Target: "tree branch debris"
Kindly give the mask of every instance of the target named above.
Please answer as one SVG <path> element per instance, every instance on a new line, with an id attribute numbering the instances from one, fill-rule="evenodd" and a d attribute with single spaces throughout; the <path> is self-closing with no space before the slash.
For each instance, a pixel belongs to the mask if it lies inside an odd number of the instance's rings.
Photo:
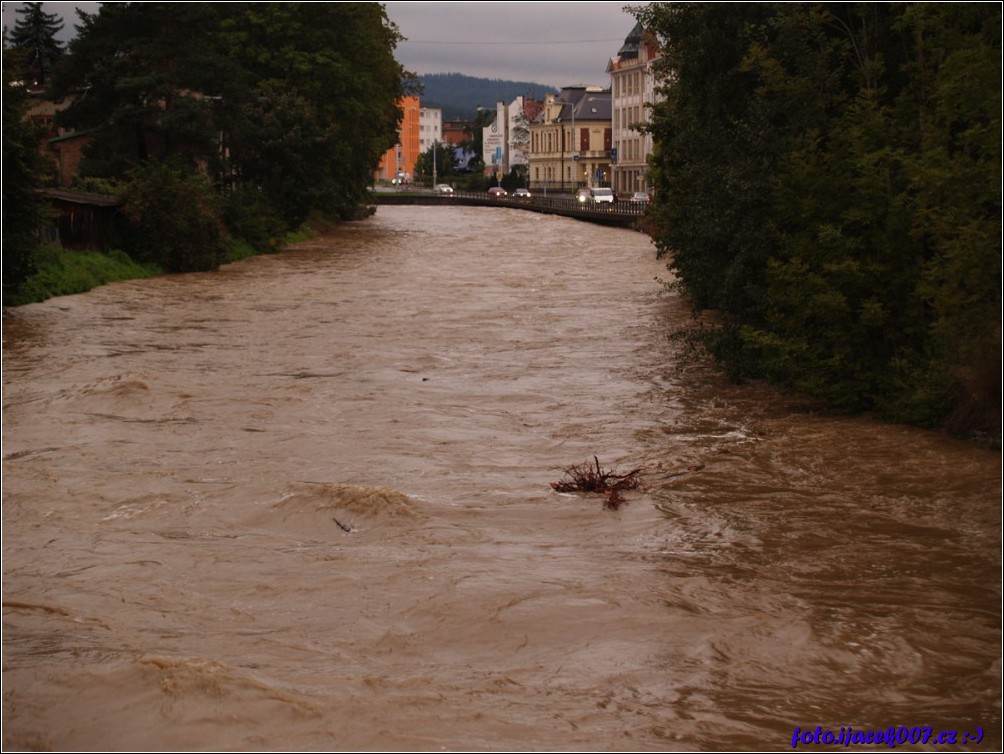
<path id="1" fill-rule="evenodd" d="M 597 457 L 593 455 L 593 462 L 570 466 L 563 469 L 565 477 L 561 480 L 550 485 L 556 492 L 590 492 L 604 495 L 604 509 L 616 510 L 625 502 L 622 493 L 627 490 L 639 489 L 641 483 L 639 477 L 644 469 L 639 467 L 622 474 L 611 470 L 603 470 Z"/>

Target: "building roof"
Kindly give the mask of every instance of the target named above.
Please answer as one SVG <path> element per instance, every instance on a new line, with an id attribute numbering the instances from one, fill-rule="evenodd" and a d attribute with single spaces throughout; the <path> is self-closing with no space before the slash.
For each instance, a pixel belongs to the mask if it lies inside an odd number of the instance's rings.
<path id="1" fill-rule="evenodd" d="M 563 102 L 561 113 L 561 120 L 610 120 L 612 115 L 611 90 L 594 87 L 566 87 L 561 90 L 558 100 Z"/>
<path id="2" fill-rule="evenodd" d="M 586 91 L 574 106 L 574 118 L 579 121 L 594 120 L 610 121 L 612 117 L 612 104 L 611 91 L 607 89 L 599 92 Z"/>
<path id="3" fill-rule="evenodd" d="M 111 196 L 73 191 L 47 188 L 37 190 L 39 194 L 58 200 L 75 204 L 110 207 L 117 206 L 121 203 L 119 199 Z"/>
<path id="4" fill-rule="evenodd" d="M 606 73 L 613 73 L 623 68 L 633 68 L 646 59 L 651 61 L 660 56 L 658 39 L 650 31 L 646 31 L 639 21 L 633 28 L 616 54 L 610 58 L 606 69 Z M 643 49 L 647 54 L 645 59 L 642 55 Z"/>
<path id="5" fill-rule="evenodd" d="M 549 94 L 533 123 L 540 124 L 569 122 L 573 120 L 588 121 L 602 120 L 608 122 L 612 120 L 612 105 L 611 90 L 580 85 L 561 88 L 560 94 L 554 95 Z"/>
<path id="6" fill-rule="evenodd" d="M 643 37 L 643 29 L 642 25 L 639 21 L 625 39 L 624 43 L 618 51 L 617 55 L 622 59 L 633 58 L 637 58 Z"/>

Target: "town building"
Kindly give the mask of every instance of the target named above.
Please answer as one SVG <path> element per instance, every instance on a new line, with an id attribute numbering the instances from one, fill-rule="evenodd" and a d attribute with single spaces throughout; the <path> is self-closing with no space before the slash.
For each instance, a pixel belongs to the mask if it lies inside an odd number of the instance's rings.
<path id="1" fill-rule="evenodd" d="M 507 150 L 506 173 L 518 167 L 528 173 L 531 146 L 530 127 L 533 120 L 538 117 L 543 108 L 543 102 L 534 99 L 517 96 L 508 106 L 506 110 L 507 124 Z"/>
<path id="2" fill-rule="evenodd" d="M 499 181 L 507 171 L 506 167 L 508 158 L 507 143 L 507 123 L 506 106 L 504 102 L 498 101 L 496 107 L 496 116 L 490 124 L 482 128 L 482 157 L 485 175 L 492 175 Z"/>
<path id="3" fill-rule="evenodd" d="M 420 99 L 414 96 L 406 96 L 401 99 L 402 118 L 398 143 L 382 157 L 375 175 L 376 180 L 410 183 L 413 176 L 416 162 L 420 153 Z"/>
<path id="4" fill-rule="evenodd" d="M 458 146 L 462 143 L 468 140 L 467 132 L 471 125 L 469 121 L 466 121 L 459 118 L 455 118 L 443 123 L 442 128 L 443 141 L 452 145 Z"/>
<path id="5" fill-rule="evenodd" d="M 497 102 L 495 118 L 491 124 L 483 128 L 482 139 L 482 157 L 485 167 L 485 174 L 500 177 L 519 167 L 525 174 L 528 169 L 531 148 L 530 137 L 530 124 L 543 108 L 543 103 L 538 100 L 518 96 L 507 105 L 503 102 Z"/>
<path id="6" fill-rule="evenodd" d="M 419 116 L 419 146 L 420 154 L 426 153 L 434 144 L 443 142 L 443 131 L 442 112 L 441 108 L 420 107 Z"/>
<path id="7" fill-rule="evenodd" d="M 638 23 L 632 30 L 615 56 L 609 60 L 607 70 L 611 78 L 613 139 L 612 168 L 612 186 L 616 192 L 622 195 L 649 190 L 647 174 L 647 160 L 653 149 L 652 135 L 639 130 L 639 125 L 649 122 L 651 106 L 656 102 L 658 97 L 653 66 L 660 56 L 657 40 Z"/>
<path id="8" fill-rule="evenodd" d="M 76 93 L 57 101 L 50 99 L 42 89 L 29 90 L 30 104 L 26 116 L 37 126 L 41 137 L 40 150 L 51 162 L 57 185 L 64 188 L 69 187 L 78 174 L 83 155 L 83 149 L 92 142 L 95 129 L 83 133 L 71 132 L 57 125 L 57 115 L 68 107 L 78 98 Z"/>
<path id="9" fill-rule="evenodd" d="M 610 151 L 612 147 L 611 108 L 611 90 L 597 87 L 574 86 L 564 88 L 556 95 L 547 95 L 539 114 L 530 125 L 531 145 L 529 159 L 530 184 L 538 190 L 569 193 L 580 187 L 611 186 L 611 168 Z"/>

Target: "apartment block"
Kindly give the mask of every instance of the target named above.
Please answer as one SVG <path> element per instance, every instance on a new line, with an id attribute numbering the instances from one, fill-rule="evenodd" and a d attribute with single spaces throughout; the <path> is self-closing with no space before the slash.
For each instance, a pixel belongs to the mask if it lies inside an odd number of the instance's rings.
<path id="1" fill-rule="evenodd" d="M 658 43 L 639 23 L 631 31 L 614 57 L 610 59 L 607 70 L 611 78 L 613 146 L 612 163 L 612 186 L 617 193 L 623 195 L 638 191 L 648 191 L 647 160 L 652 151 L 653 143 L 651 135 L 642 132 L 638 126 L 649 122 L 651 105 L 657 101 L 656 82 L 652 66 L 659 58 Z"/>

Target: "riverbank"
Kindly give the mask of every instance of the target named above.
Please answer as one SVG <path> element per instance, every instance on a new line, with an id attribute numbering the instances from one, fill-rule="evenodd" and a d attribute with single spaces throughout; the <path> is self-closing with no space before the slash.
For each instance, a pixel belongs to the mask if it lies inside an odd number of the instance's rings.
<path id="1" fill-rule="evenodd" d="M 16 293 L 9 293 L 4 296 L 3 307 L 8 308 L 44 301 L 52 297 L 82 293 L 111 282 L 152 277 L 166 273 L 159 265 L 139 263 L 122 250 L 75 250 L 53 243 L 40 245 L 38 253 L 38 269 Z M 360 207 L 359 220 L 372 215 L 379 204 L 464 204 L 464 199 L 443 198 L 430 194 L 402 194 L 385 192 L 372 194 L 373 203 Z M 279 246 L 280 250 L 291 244 L 332 232 L 340 223 L 313 215 L 300 229 L 286 235 Z M 232 239 L 228 245 L 223 265 L 261 254 L 274 253 L 272 249 L 260 250 L 239 239 Z M 619 219 L 582 211 L 578 218 L 606 224 L 625 225 Z M 651 235 L 646 216 L 631 218 L 631 227 Z M 517 205 L 522 209 L 534 209 L 529 206 Z M 484 204 L 482 197 L 474 205 Z M 576 216 L 574 212 L 565 212 L 569 216 Z"/>
<path id="2" fill-rule="evenodd" d="M 83 293 L 110 282 L 153 277 L 166 273 L 159 265 L 139 263 L 124 252 L 116 249 L 102 250 L 75 250 L 56 244 L 42 244 L 38 251 L 38 269 L 17 292 L 4 296 L 3 307 L 6 308 L 41 302 L 53 297 Z M 325 221 L 312 221 L 301 229 L 286 236 L 281 247 L 311 238 L 330 229 Z M 232 240 L 228 246 L 225 264 L 269 252 L 258 250 L 241 240 Z"/>
<path id="3" fill-rule="evenodd" d="M 38 269 L 16 293 L 5 295 L 3 304 L 5 308 L 40 302 L 53 297 L 81 293 L 113 281 L 151 277 L 162 274 L 163 270 L 156 266 L 140 264 L 119 250 L 99 251 L 77 251 L 53 244 L 43 244 L 38 251 Z"/>

